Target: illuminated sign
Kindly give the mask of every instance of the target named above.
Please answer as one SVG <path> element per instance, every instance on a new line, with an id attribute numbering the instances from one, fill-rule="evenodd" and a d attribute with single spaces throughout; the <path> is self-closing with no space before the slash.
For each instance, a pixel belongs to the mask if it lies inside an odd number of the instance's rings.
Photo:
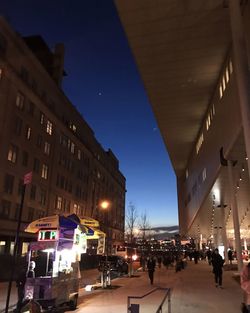
<path id="1" fill-rule="evenodd" d="M 56 241 L 58 238 L 58 234 L 57 230 L 53 229 L 54 230 L 45 229 L 47 230 L 39 230 L 38 237 L 38 241 Z"/>

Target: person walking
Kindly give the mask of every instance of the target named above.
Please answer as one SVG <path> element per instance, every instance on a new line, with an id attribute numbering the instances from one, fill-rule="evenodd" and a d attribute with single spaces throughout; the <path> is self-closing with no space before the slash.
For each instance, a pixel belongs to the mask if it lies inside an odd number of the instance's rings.
<path id="1" fill-rule="evenodd" d="M 242 270 L 240 278 L 241 278 L 241 287 L 244 291 L 244 302 L 243 306 L 246 307 L 248 313 L 250 313 L 250 263 L 249 263 L 245 266 L 244 266 L 243 270 Z"/>
<path id="2" fill-rule="evenodd" d="M 149 258 L 147 262 L 148 275 L 150 280 L 151 286 L 153 283 L 154 277 L 154 273 L 156 264 L 154 258 L 151 256 L 149 256 Z"/>
<path id="3" fill-rule="evenodd" d="M 213 253 L 212 256 L 212 262 L 213 270 L 215 281 L 216 287 L 220 287 L 222 290 L 222 270 L 224 262 L 224 261 L 220 254 L 219 253 L 218 249 L 216 248 Z"/>
<path id="4" fill-rule="evenodd" d="M 233 258 L 233 253 L 231 249 L 229 249 L 227 253 L 228 253 L 228 255 L 229 263 L 232 264 Z"/>

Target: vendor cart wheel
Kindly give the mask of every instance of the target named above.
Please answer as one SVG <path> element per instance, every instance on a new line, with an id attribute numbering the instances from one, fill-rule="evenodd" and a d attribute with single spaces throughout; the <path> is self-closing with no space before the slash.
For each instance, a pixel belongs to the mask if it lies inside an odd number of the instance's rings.
<path id="1" fill-rule="evenodd" d="M 69 306 L 71 310 L 75 310 L 77 308 L 78 294 L 74 295 L 74 296 L 69 302 Z"/>

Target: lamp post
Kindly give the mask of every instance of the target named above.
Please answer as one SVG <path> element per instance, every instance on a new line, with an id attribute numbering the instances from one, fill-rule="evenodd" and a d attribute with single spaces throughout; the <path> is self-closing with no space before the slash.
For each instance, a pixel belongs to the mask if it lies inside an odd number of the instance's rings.
<path id="1" fill-rule="evenodd" d="M 102 200 L 99 205 L 102 210 L 106 212 L 104 219 L 105 230 L 106 234 L 105 247 L 105 261 L 102 265 L 102 271 L 101 278 L 102 288 L 106 288 L 110 286 L 111 285 L 110 270 L 110 265 L 108 261 L 108 219 L 107 212 L 110 206 L 110 202 L 106 200 Z"/>
<path id="2" fill-rule="evenodd" d="M 110 206 L 110 202 L 106 200 L 104 200 L 100 202 L 100 208 L 104 211 L 106 212 L 104 219 L 104 224 L 106 233 L 105 248 L 105 255 L 108 256 L 108 236 L 109 238 L 108 233 L 108 217 L 107 212 Z"/>

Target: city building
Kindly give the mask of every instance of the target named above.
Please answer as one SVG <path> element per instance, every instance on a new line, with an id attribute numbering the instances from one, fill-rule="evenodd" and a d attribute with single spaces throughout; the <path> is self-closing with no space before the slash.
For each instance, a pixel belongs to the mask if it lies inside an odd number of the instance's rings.
<path id="1" fill-rule="evenodd" d="M 250 1 L 223 0 L 151 1 L 137 0 L 133 1 L 115 0 L 116 7 L 141 76 L 171 160 L 177 180 L 180 233 L 192 236 L 200 246 L 204 243 L 217 246 L 234 247 L 238 253 L 238 261 L 241 257 L 240 250 L 249 246 L 250 224 L 250 195 L 249 174 L 250 142 L 249 138 L 250 128 L 249 110 L 250 106 L 249 70 L 250 66 Z"/>
<path id="2" fill-rule="evenodd" d="M 32 236 L 23 232 L 27 223 L 42 217 L 57 214 L 88 216 L 99 220 L 101 227 L 108 234 L 109 252 L 115 246 L 124 242 L 125 193 L 125 178 L 119 169 L 119 162 L 111 150 L 105 151 L 95 137 L 94 132 L 64 93 L 61 87 L 62 80 L 66 73 L 64 69 L 64 44 L 57 44 L 52 52 L 40 36 L 35 36 L 24 38 L 12 29 L 2 16 L 0 18 L 0 146 L 1 150 L 0 159 L 0 253 L 13 253 L 15 235 L 20 208 L 24 177 L 27 173 L 32 173 L 32 182 L 26 185 L 23 209 L 21 220 L 21 244 L 19 253 L 26 251 L 28 241 L 32 240 Z M 104 199 L 108 203 L 107 207 L 102 206 Z"/>

